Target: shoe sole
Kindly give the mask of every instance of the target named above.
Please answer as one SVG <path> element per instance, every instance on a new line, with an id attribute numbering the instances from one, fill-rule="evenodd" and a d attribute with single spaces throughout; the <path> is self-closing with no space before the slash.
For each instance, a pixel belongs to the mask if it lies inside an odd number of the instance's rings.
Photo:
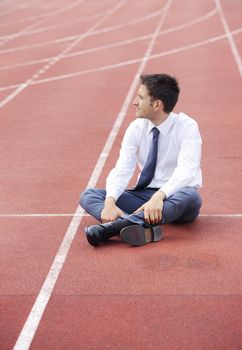
<path id="1" fill-rule="evenodd" d="M 121 239 L 125 242 L 134 246 L 140 246 L 153 242 L 161 240 L 163 237 L 163 232 L 161 226 L 156 226 L 149 228 L 144 228 L 143 226 L 139 225 L 133 225 L 131 226 L 125 227 L 125 228 L 121 230 L 120 235 Z"/>

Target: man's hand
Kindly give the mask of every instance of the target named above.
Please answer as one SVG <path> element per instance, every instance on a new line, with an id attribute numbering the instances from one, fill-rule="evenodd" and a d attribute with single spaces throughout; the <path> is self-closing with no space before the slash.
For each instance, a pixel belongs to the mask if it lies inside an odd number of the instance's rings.
<path id="1" fill-rule="evenodd" d="M 125 214 L 124 213 L 124 212 L 116 206 L 115 201 L 116 200 L 112 197 L 108 197 L 105 201 L 103 211 L 102 209 L 101 215 L 101 219 L 103 223 L 116 221 L 115 220 Z"/>
<path id="2" fill-rule="evenodd" d="M 157 191 L 150 199 L 149 201 L 144 204 L 133 213 L 136 213 L 142 211 L 144 211 L 144 217 L 145 221 L 149 224 L 157 224 L 161 222 L 162 218 L 163 200 L 164 202 L 165 197 L 165 193 L 161 191 Z"/>

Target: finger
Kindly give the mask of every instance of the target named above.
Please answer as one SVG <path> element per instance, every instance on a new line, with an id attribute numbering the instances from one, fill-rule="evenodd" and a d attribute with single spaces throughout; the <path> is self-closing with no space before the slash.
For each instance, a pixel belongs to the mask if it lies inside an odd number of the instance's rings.
<path id="1" fill-rule="evenodd" d="M 163 216 L 163 211 L 162 207 L 159 211 L 159 223 L 161 223 Z"/>
<path id="2" fill-rule="evenodd" d="M 160 211 L 159 209 L 155 209 L 155 210 L 151 212 L 150 216 L 150 220 L 152 223 L 153 224 L 158 224 L 160 219 Z"/>
<path id="3" fill-rule="evenodd" d="M 155 214 L 151 213 L 150 216 L 150 222 L 151 224 L 155 224 L 156 223 L 156 219 Z"/>
<path id="4" fill-rule="evenodd" d="M 150 220 L 150 216 L 148 212 L 146 211 L 144 211 L 144 218 L 146 222 L 146 223 L 151 224 Z"/>
<path id="5" fill-rule="evenodd" d="M 160 223 L 162 218 L 161 214 L 161 210 L 159 210 L 158 213 L 158 223 Z"/>
<path id="6" fill-rule="evenodd" d="M 154 224 L 158 224 L 159 222 L 159 210 L 156 210 L 154 216 Z"/>
<path id="7" fill-rule="evenodd" d="M 159 209 L 155 211 L 154 214 L 152 221 L 152 224 L 159 224 L 161 220 L 161 212 Z"/>
<path id="8" fill-rule="evenodd" d="M 102 219 L 101 217 L 102 223 L 106 223 L 112 221 L 112 219 L 111 221 L 109 217 L 103 217 Z"/>

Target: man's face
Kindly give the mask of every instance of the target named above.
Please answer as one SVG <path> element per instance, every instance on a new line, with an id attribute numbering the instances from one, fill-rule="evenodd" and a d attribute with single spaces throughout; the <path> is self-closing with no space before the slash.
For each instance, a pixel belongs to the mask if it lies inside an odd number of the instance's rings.
<path id="1" fill-rule="evenodd" d="M 148 91 L 145 85 L 141 85 L 138 91 L 138 93 L 133 102 L 133 103 L 136 107 L 136 117 L 139 118 L 144 118 L 152 120 L 154 117 L 155 111 L 154 107 L 154 103 L 148 93 Z"/>

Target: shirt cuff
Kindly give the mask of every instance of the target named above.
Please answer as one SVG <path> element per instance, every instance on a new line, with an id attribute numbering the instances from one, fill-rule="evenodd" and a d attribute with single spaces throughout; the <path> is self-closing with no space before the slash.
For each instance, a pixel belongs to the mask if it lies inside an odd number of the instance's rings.
<path id="1" fill-rule="evenodd" d="M 119 197 L 121 195 L 117 192 L 119 191 L 116 191 L 113 189 L 106 189 L 106 198 L 111 197 L 115 198 L 116 202 Z"/>
<path id="2" fill-rule="evenodd" d="M 173 193 L 174 195 L 174 192 L 171 187 L 167 184 L 165 185 L 158 190 L 161 191 L 165 193 L 166 197 L 166 199 L 169 198 Z"/>

